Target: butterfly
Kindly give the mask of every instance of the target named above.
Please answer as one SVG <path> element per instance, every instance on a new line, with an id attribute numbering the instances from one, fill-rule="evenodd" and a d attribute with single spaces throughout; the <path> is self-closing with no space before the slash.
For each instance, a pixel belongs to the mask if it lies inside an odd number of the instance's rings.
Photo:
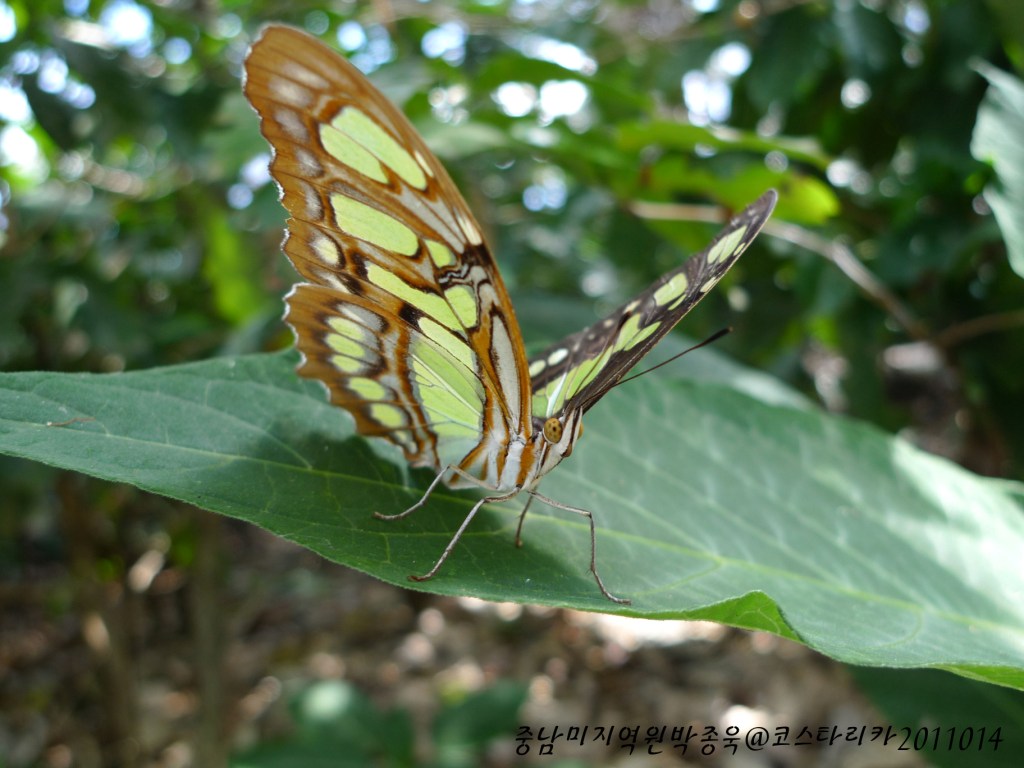
<path id="1" fill-rule="evenodd" d="M 538 482 L 570 454 L 582 431 L 582 417 L 720 280 L 758 233 L 773 209 L 777 195 L 770 190 L 732 220 L 708 247 L 604 319 L 528 358 L 513 308 L 481 229 L 450 177 L 403 114 L 346 59 L 305 32 L 273 24 L 264 29 L 246 56 L 244 93 L 260 118 L 261 131 L 274 151 L 270 167 L 289 217 L 283 249 L 303 280 L 287 296 L 286 322 L 293 328 L 301 356 L 299 374 L 324 383 L 331 401 L 350 412 L 360 434 L 382 438 L 400 447 L 411 466 L 432 468 L 437 474 L 419 501 L 401 514 L 375 516 L 393 521 L 421 508 L 437 486 L 485 489 L 429 572 L 409 578 L 424 581 L 437 573 L 478 511 L 486 505 L 529 493 L 514 539 L 519 546 L 523 520 L 532 499 L 585 516 L 590 525 L 590 569 L 603 596 L 618 604 L 630 603 L 607 590 L 597 570 L 595 522 L 591 512 L 549 499 L 537 491 Z"/>

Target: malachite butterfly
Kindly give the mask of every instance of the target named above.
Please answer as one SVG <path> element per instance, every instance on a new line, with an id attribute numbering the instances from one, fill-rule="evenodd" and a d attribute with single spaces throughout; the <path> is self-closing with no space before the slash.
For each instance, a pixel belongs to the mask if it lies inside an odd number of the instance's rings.
<path id="1" fill-rule="evenodd" d="M 302 357 L 299 372 L 326 385 L 332 402 L 351 412 L 360 434 L 382 438 L 400 447 L 411 465 L 433 468 L 438 474 L 419 501 L 403 513 L 379 518 L 398 519 L 420 508 L 441 481 L 453 488 L 480 487 L 488 492 L 473 507 L 432 569 L 415 581 L 434 577 L 481 506 L 530 493 L 515 536 L 518 545 L 523 518 L 532 498 L 586 516 L 590 527 L 592 572 L 603 595 L 616 603 L 629 603 L 607 591 L 597 571 L 595 523 L 590 512 L 550 500 L 537 492 L 537 482 L 570 454 L 582 430 L 582 418 L 730 269 L 770 216 L 777 196 L 770 190 L 733 219 L 705 250 L 669 273 L 606 318 L 528 359 L 510 300 L 480 228 L 448 174 L 405 117 L 347 60 L 309 35 L 285 26 L 268 26 L 253 45 L 246 60 L 245 94 L 261 118 L 261 130 L 273 149 L 271 169 L 290 217 L 283 249 L 304 280 L 288 294 L 286 320 L 294 330 Z"/>

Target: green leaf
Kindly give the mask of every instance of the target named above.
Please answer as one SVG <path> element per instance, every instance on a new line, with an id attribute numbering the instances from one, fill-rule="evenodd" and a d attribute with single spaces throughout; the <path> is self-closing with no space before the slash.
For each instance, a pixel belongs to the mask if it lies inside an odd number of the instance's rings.
<path id="1" fill-rule="evenodd" d="M 423 124 L 420 130 L 421 135 L 435 153 L 446 161 L 467 157 L 483 152 L 502 150 L 507 148 L 510 141 L 508 133 L 488 124 L 474 120 L 469 120 L 457 126 L 441 125 L 436 122 Z"/>
<path id="2" fill-rule="evenodd" d="M 835 31 L 827 16 L 826 6 L 802 6 L 792 7 L 766 19 L 762 43 L 755 48 L 752 63 L 745 78 L 746 89 L 751 100 L 761 112 L 767 112 L 778 103 L 784 108 L 823 90 L 822 81 L 827 77 L 830 61 L 835 49 Z"/>
<path id="3" fill-rule="evenodd" d="M 790 161 L 810 165 L 824 171 L 833 160 L 814 140 L 772 137 L 766 138 L 753 131 L 741 131 L 729 128 L 700 126 L 672 120 L 648 120 L 643 122 L 621 123 L 616 127 L 616 139 L 622 149 L 635 153 L 648 146 L 655 145 L 666 150 L 676 150 L 690 153 L 700 149 L 706 152 L 709 148 L 721 152 L 741 152 L 767 154 L 771 152 L 783 152 Z"/>
<path id="4" fill-rule="evenodd" d="M 515 734 L 521 708 L 527 699 L 528 691 L 524 685 L 507 681 L 500 681 L 492 687 L 467 695 L 459 702 L 442 710 L 432 726 L 436 756 L 435 765 L 448 767 L 481 765 L 484 750 L 489 743 L 497 739 Z"/>
<path id="5" fill-rule="evenodd" d="M 205 243 L 205 257 L 203 261 L 203 273 L 213 290 L 214 301 L 220 315 L 234 324 L 241 325 L 268 311 L 272 304 L 276 310 L 276 302 L 272 302 L 260 284 L 259 273 L 252 269 L 252 254 L 248 252 L 238 232 L 225 214 L 207 201 L 202 229 Z"/>
<path id="6" fill-rule="evenodd" d="M 1018 78 L 987 65 L 980 65 L 977 70 L 991 83 L 980 106 L 971 145 L 972 156 L 981 161 L 991 163 L 996 173 L 997 183 L 990 184 L 985 188 L 984 195 L 1002 232 L 1011 266 L 1018 275 L 1024 276 L 1024 144 L 1020 141 L 1024 133 L 1024 84 Z"/>
<path id="7" fill-rule="evenodd" d="M 413 730 L 408 713 L 400 710 L 383 712 L 376 709 L 367 697 L 351 684 L 342 681 L 330 680 L 315 683 L 298 694 L 290 704 L 296 727 L 289 737 L 281 740 L 259 744 L 231 758 L 231 768 L 287 768 L 298 765 L 308 768 L 361 768 L 368 765 L 404 766 L 413 764 Z"/>
<path id="8" fill-rule="evenodd" d="M 853 667 L 852 673 L 861 691 L 870 697 L 888 721 L 900 729 L 900 740 L 906 735 L 904 728 L 911 729 L 908 741 L 929 765 L 935 768 L 958 768 L 965 765 L 965 756 L 971 755 L 970 764 L 983 765 L 987 768 L 1016 768 L 1024 751 L 1024 694 L 944 674 L 934 670 L 879 670 Z"/>
<path id="9" fill-rule="evenodd" d="M 1004 49 L 1007 55 L 1018 69 L 1024 64 L 1024 5 L 1017 0 L 986 0 L 985 5 L 995 22 L 994 29 L 1004 43 Z"/>
<path id="10" fill-rule="evenodd" d="M 435 592 L 664 618 L 708 619 L 793 637 L 832 657 L 855 664 L 898 667 L 939 667 L 979 679 L 1024 688 L 1024 576 L 1018 560 L 1024 548 L 1024 515 L 1006 486 L 982 479 L 867 426 L 815 412 L 765 404 L 720 385 L 646 377 L 614 391 L 588 415 L 585 434 L 573 456 L 543 482 L 546 495 L 593 511 L 598 527 L 598 562 L 610 590 L 633 599 L 632 607 L 615 606 L 602 598 L 587 570 L 589 544 L 585 519 L 536 504 L 525 525 L 523 549 L 512 546 L 519 503 L 485 507 L 436 579 L 411 586 L 406 577 L 430 568 L 477 496 L 440 489 L 423 509 L 400 522 L 377 521 L 370 512 L 397 513 L 418 500 L 432 473 L 409 473 L 396 451 L 353 435 L 348 415 L 325 402 L 319 385 L 294 376 L 294 356 L 279 354 L 213 360 L 195 364 L 114 375 L 20 373 L 0 375 L 0 451 L 134 485 L 255 523 L 293 542 L 394 584 Z"/>
<path id="11" fill-rule="evenodd" d="M 814 177 L 793 173 L 784 178 L 761 163 L 751 163 L 727 177 L 708 171 L 688 158 L 670 156 L 660 160 L 652 166 L 645 187 L 638 192 L 646 198 L 673 199 L 681 195 L 694 194 L 728 204 L 735 210 L 741 209 L 766 188 L 781 187 L 784 191 L 774 215 L 789 222 L 817 226 L 825 223 L 840 212 L 839 199 L 831 187 Z"/>

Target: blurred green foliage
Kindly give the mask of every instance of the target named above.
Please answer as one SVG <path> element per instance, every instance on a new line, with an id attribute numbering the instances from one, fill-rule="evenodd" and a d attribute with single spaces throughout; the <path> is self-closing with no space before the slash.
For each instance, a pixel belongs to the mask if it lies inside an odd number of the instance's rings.
<path id="1" fill-rule="evenodd" d="M 742 261 L 729 282 L 685 325 L 692 336 L 707 335 L 727 319 L 737 330 L 721 347 L 848 412 L 890 428 L 917 431 L 928 445 L 986 473 L 1013 474 L 1020 467 L 1022 429 L 1011 407 L 1024 357 L 1020 336 L 1022 287 L 1007 260 L 1007 245 L 981 194 L 996 158 L 971 156 L 971 136 L 986 85 L 977 65 L 1007 69 L 1020 60 L 1020 10 L 1011 3 L 959 1 L 796 3 L 768 7 L 728 1 L 672 5 L 616 2 L 389 4 L 390 13 L 373 4 L 271 3 L 224 4 L 200 17 L 181 4 L 23 0 L 2 3 L 5 26 L 0 52 L 4 259 L 0 260 L 0 364 L 6 369 L 120 370 L 288 344 L 276 314 L 292 273 L 277 251 L 283 215 L 262 169 L 267 150 L 237 86 L 247 41 L 260 23 L 271 19 L 301 25 L 343 47 L 410 115 L 451 168 L 488 233 L 513 294 L 589 295 L 600 309 L 610 307 L 701 246 L 712 229 L 684 209 L 675 220 L 656 220 L 636 204 L 714 203 L 736 209 L 770 185 L 783 193 L 776 218 L 816 237 L 810 249 L 779 236 Z M 865 285 L 823 256 L 829 243 L 841 243 L 875 280 Z M 528 339 L 538 345 L 561 329 L 533 328 L 523 316 Z M 903 343 L 924 342 L 924 370 Z"/>
<path id="2" fill-rule="evenodd" d="M 382 768 L 399 768 L 416 765 L 426 768 L 461 768 L 480 765 L 488 746 L 498 738 L 510 739 L 515 735 L 519 710 L 526 698 L 526 688 L 512 683 L 499 683 L 492 687 L 460 697 L 441 708 L 431 728 L 430 755 L 417 758 L 414 749 L 414 733 L 409 713 L 402 711 L 382 712 L 365 696 L 351 685 L 337 680 L 312 685 L 295 696 L 290 708 L 294 729 L 289 736 L 263 744 L 233 758 L 229 764 L 234 768 L 286 768 L 300 764 L 306 768 L 324 767 L 343 768 L 373 765 Z"/>
<path id="3" fill-rule="evenodd" d="M 608 0 L 418 3 L 226 1 L 214 4 L 84 0 L 0 0 L 0 369 L 111 372 L 286 346 L 290 338 L 278 319 L 281 297 L 295 277 L 278 250 L 284 216 L 265 171 L 267 149 L 238 85 L 248 40 L 265 20 L 300 25 L 344 49 L 407 112 L 445 161 L 485 229 L 513 295 L 539 310 L 519 313 L 529 341 L 536 345 L 577 327 L 579 314 L 562 307 L 584 295 L 597 313 L 614 305 L 703 245 L 713 230 L 693 203 L 738 208 L 772 185 L 782 193 L 775 225 L 683 328 L 698 338 L 729 322 L 736 329 L 719 347 L 817 398 L 826 407 L 869 420 L 986 474 L 1019 477 L 1024 456 L 1024 413 L 1018 407 L 1024 363 L 1024 287 L 1007 254 L 1021 254 L 1022 172 L 1014 154 L 1024 51 L 1024 4 L 1010 0 L 860 0 L 765 3 L 728 0 L 668 3 Z M 57 519 L 68 481 L 47 469 L 0 462 L 0 572 L 23 575 L 30 561 L 56 562 L 66 555 L 68 524 Z M 102 529 L 98 577 L 115 582 L 150 541 L 153 513 L 131 494 L 90 482 L 76 488 L 122 529 Z M 193 535 L 176 531 L 171 556 Z"/>

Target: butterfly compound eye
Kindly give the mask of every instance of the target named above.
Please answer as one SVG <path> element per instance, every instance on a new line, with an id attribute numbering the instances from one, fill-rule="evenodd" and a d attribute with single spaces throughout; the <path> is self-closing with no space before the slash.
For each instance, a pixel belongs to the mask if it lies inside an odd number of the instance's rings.
<path id="1" fill-rule="evenodd" d="M 550 443 L 556 444 L 561 440 L 563 432 L 563 426 L 561 421 L 555 417 L 550 417 L 544 422 L 543 433 L 546 440 Z"/>

